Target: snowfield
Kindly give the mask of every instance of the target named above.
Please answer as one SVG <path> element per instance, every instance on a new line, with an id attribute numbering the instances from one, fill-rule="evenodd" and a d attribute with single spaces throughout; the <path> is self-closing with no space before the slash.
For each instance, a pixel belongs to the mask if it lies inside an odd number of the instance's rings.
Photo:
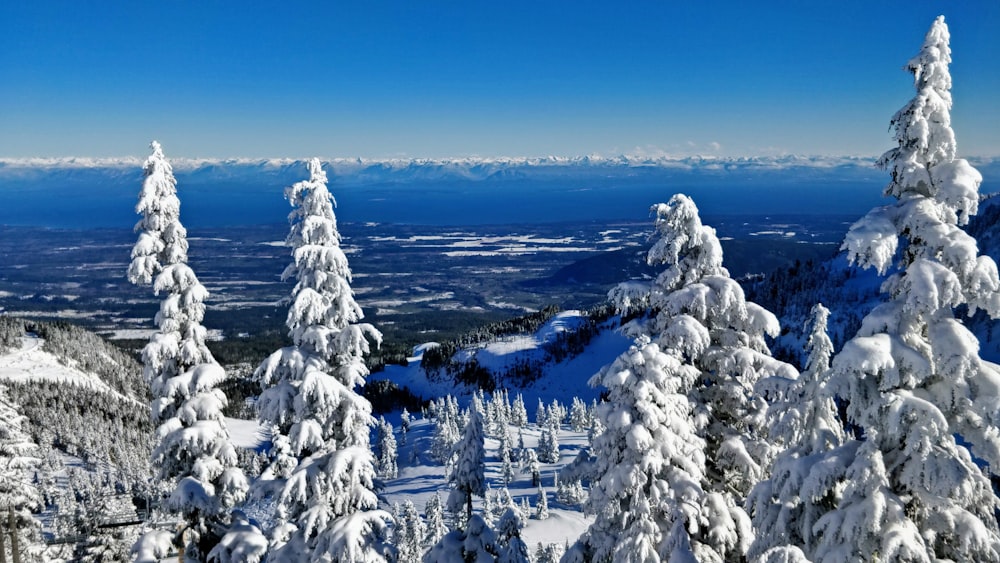
<path id="1" fill-rule="evenodd" d="M 430 457 L 434 426 L 434 422 L 421 418 L 417 412 L 405 440 L 397 424 L 395 428 L 395 436 L 398 443 L 398 478 L 383 481 L 380 496 L 383 509 L 392 512 L 394 505 L 411 501 L 421 514 L 429 498 L 437 494 L 444 500 L 448 495 L 447 468 Z M 574 432 L 563 424 L 557 437 L 560 444 L 560 460 L 556 463 L 541 464 L 541 481 L 547 495 L 549 518 L 540 520 L 533 516 L 524 520 L 523 538 L 533 553 L 539 543 L 563 545 L 575 541 L 594 519 L 584 514 L 581 507 L 562 504 L 556 498 L 556 475 L 563 466 L 571 462 L 587 443 L 586 432 Z M 269 434 L 257 421 L 225 418 L 232 443 L 241 448 L 260 451 L 269 445 Z M 515 478 L 508 486 L 509 495 L 519 504 L 526 499 L 534 514 L 538 498 L 538 488 L 531 485 L 531 474 L 515 465 Z M 486 437 L 485 442 L 485 473 L 491 491 L 495 493 L 503 487 L 497 439 Z M 537 448 L 541 430 L 533 423 L 523 430 L 524 444 L 526 448 Z M 483 511 L 483 499 L 476 498 L 473 505 L 476 512 Z M 519 429 L 509 425 L 509 433 L 516 441 Z M 267 511 L 258 514 L 267 518 Z"/>

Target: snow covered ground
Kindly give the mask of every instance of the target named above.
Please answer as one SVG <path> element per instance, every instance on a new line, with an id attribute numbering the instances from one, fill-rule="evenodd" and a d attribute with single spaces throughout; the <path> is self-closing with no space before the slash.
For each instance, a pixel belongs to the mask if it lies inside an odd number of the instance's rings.
<path id="1" fill-rule="evenodd" d="M 533 553 L 538 544 L 572 544 L 586 529 L 594 519 L 584 514 L 581 506 L 561 503 L 556 497 L 556 475 L 561 468 L 573 461 L 581 449 L 587 445 L 586 431 L 576 433 L 564 424 L 558 432 L 560 455 L 558 462 L 540 464 L 541 480 L 546 496 L 550 516 L 542 521 L 533 515 L 538 502 L 538 488 L 533 486 L 530 472 L 515 463 L 515 477 L 507 487 L 512 499 L 520 505 L 524 499 L 531 508 L 532 516 L 524 520 L 523 538 Z M 389 418 L 395 425 L 395 435 L 398 445 L 398 477 L 382 481 L 379 493 L 383 508 L 391 512 L 394 506 L 410 500 L 421 514 L 428 501 L 437 493 L 444 502 L 449 492 L 447 468 L 431 456 L 435 422 L 423 418 L 416 412 L 405 439 L 399 427 L 399 412 Z M 583 354 L 560 363 L 546 364 L 542 377 L 526 388 L 510 391 L 522 394 L 531 419 L 539 400 L 547 404 L 556 399 L 568 407 L 575 395 L 588 402 L 599 395 L 600 390 L 589 387 L 586 381 L 603 366 L 609 363 L 629 346 L 631 340 L 610 328 L 596 336 Z M 513 336 L 470 350 L 459 352 L 465 360 L 473 356 L 485 367 L 499 371 L 516 360 L 543 354 L 542 346 L 564 331 L 573 329 L 586 321 L 580 311 L 567 311 L 554 316 L 534 334 Z M 472 387 L 456 387 L 452 381 L 430 380 L 419 366 L 423 352 L 436 344 L 430 343 L 416 347 L 408 366 L 387 366 L 385 371 L 374 375 L 370 379 L 389 379 L 430 400 L 450 394 L 459 399 L 460 404 L 467 405 L 475 391 Z M 267 432 L 254 421 L 226 418 L 232 442 L 239 447 L 261 451 L 267 445 Z M 487 437 L 485 441 L 485 472 L 492 494 L 504 487 L 498 439 Z M 541 429 L 532 423 L 520 431 L 526 448 L 538 448 Z M 508 432 L 517 446 L 519 429 L 511 424 Z M 475 498 L 474 508 L 478 513 L 484 509 L 483 499 Z"/>
<path id="2" fill-rule="evenodd" d="M 517 390 L 524 398 L 525 404 L 532 410 L 540 399 L 547 404 L 556 399 L 567 404 L 575 395 L 587 402 L 598 397 L 601 391 L 588 386 L 589 378 L 630 347 L 631 340 L 613 329 L 607 328 L 594 337 L 584 353 L 559 363 L 545 365 L 543 375 L 528 386 Z M 558 314 L 542 326 L 535 334 L 510 336 L 483 346 L 459 352 L 459 360 L 475 359 L 482 365 L 495 373 L 501 372 L 519 360 L 541 358 L 545 354 L 541 346 L 557 337 L 559 333 L 579 326 L 584 320 L 581 311 L 569 310 Z M 457 386 L 454 381 L 431 379 L 420 367 L 423 351 L 435 343 L 427 343 L 415 348 L 407 366 L 386 366 L 385 371 L 372 375 L 371 380 L 385 379 L 409 388 L 413 393 L 426 399 L 432 399 L 450 394 L 461 400 L 470 398 L 476 389 L 470 386 Z"/>
<path id="3" fill-rule="evenodd" d="M 410 500 L 422 515 L 428 500 L 437 493 L 443 501 L 447 499 L 449 489 L 445 467 L 430 457 L 434 423 L 417 415 L 404 441 L 398 425 L 394 430 L 398 444 L 398 478 L 383 481 L 379 495 L 385 509 L 391 512 L 394 505 Z M 574 542 L 586 529 L 594 518 L 584 515 L 582 507 L 563 504 L 556 499 L 556 475 L 561 468 L 572 461 L 587 443 L 586 432 L 575 432 L 563 424 L 558 435 L 560 447 L 560 460 L 556 463 L 540 464 L 541 480 L 547 496 L 549 518 L 542 520 L 532 517 L 524 520 L 523 538 L 532 551 L 540 544 L 563 544 Z M 227 418 L 226 422 L 233 444 L 239 447 L 258 451 L 267 446 L 268 433 L 255 421 Z M 519 504 L 526 498 L 533 514 L 538 501 L 538 488 L 531 485 L 531 474 L 515 465 L 516 477 L 508 486 L 511 497 Z M 485 441 L 486 459 L 486 476 L 494 493 L 503 487 L 498 440 L 486 437 Z M 525 448 L 537 448 L 541 430 L 532 423 L 522 430 Z M 483 508 L 483 500 L 476 498 L 474 508 L 479 513 Z M 517 441 L 518 429 L 510 425 L 509 434 Z M 266 518 L 266 512 L 257 515 Z"/>
<path id="4" fill-rule="evenodd" d="M 398 478 L 386 481 L 380 495 L 390 508 L 396 503 L 412 502 L 421 514 L 426 503 L 436 492 L 445 501 L 449 490 L 444 467 L 429 457 L 434 423 L 426 420 L 415 420 L 407 434 L 406 444 L 399 443 Z M 563 466 L 571 462 L 587 443 L 586 433 L 572 432 L 565 424 L 559 433 L 560 459 L 559 463 L 541 464 L 542 485 L 546 492 L 550 517 L 544 521 L 532 517 L 524 521 L 525 525 L 522 536 L 533 552 L 538 543 L 548 544 L 557 543 L 561 545 L 575 541 L 589 525 L 593 518 L 584 515 L 581 507 L 564 505 L 556 500 L 555 475 Z M 516 468 L 515 480 L 507 486 L 511 496 L 518 504 L 526 497 L 533 511 L 537 503 L 538 488 L 531 486 L 531 474 Z M 503 487 L 498 450 L 499 444 L 497 439 L 485 438 L 486 476 L 492 491 L 497 491 Z M 533 423 L 523 430 L 525 448 L 537 448 L 540 431 Z M 478 513 L 483 508 L 482 499 L 475 499 L 474 508 Z M 511 426 L 509 430 L 516 442 L 517 428 Z M 397 427 L 396 436 L 401 443 L 400 434 Z"/>
<path id="5" fill-rule="evenodd" d="M 34 382 L 47 381 L 106 393 L 120 399 L 140 404 L 134 399 L 125 396 L 108 385 L 97 376 L 80 370 L 62 363 L 52 354 L 43 350 L 44 340 L 36 336 L 27 336 L 22 339 L 22 348 L 0 357 L 0 381 Z"/>

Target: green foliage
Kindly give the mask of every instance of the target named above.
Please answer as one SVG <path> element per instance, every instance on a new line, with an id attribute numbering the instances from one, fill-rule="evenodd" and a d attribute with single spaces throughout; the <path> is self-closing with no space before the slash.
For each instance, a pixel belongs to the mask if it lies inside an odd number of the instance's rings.
<path id="1" fill-rule="evenodd" d="M 227 338 L 222 340 L 210 341 L 206 343 L 214 358 L 222 365 L 246 364 L 257 365 L 275 350 L 291 345 L 291 340 L 284 331 L 270 330 L 253 336 Z"/>
<path id="2" fill-rule="evenodd" d="M 412 351 L 413 346 L 399 341 L 388 342 L 384 341 L 378 348 L 373 348 L 370 353 L 366 357 L 366 362 L 371 373 L 376 373 L 384 370 L 386 365 L 397 365 L 404 366 L 408 365 L 408 359 Z"/>
<path id="3" fill-rule="evenodd" d="M 400 387 L 396 383 L 386 380 L 370 380 L 362 390 L 362 395 L 371 403 L 373 415 L 379 415 L 401 410 L 405 408 L 412 412 L 418 412 L 424 408 L 428 402 L 412 393 L 408 387 Z"/>

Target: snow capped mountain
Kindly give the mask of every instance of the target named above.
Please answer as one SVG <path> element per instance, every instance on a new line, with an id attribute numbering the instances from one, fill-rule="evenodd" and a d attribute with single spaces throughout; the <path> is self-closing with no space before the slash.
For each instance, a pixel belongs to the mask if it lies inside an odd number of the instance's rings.
<path id="1" fill-rule="evenodd" d="M 692 156 L 679 158 L 619 155 L 611 157 L 594 156 L 572 157 L 475 157 L 432 159 L 399 159 L 331 158 L 324 160 L 324 168 L 340 183 L 355 184 L 441 180 L 462 180 L 477 181 L 515 177 L 546 177 L 596 173 L 618 175 L 652 174 L 657 175 L 686 174 L 747 176 L 779 172 L 815 175 L 868 176 L 873 174 L 875 158 L 868 156 L 808 156 L 796 155 L 745 157 Z M 306 160 L 285 158 L 269 159 L 233 158 L 229 159 L 179 158 L 171 161 L 180 181 L 225 181 L 275 179 L 290 181 L 300 178 Z M 126 176 L 138 177 L 142 159 L 134 157 L 108 158 L 67 157 L 63 158 L 0 158 L 0 181 L 19 181 L 52 177 L 86 176 L 86 171 L 98 171 L 111 178 Z M 1000 158 L 972 160 L 978 168 L 1000 166 Z"/>
<path id="2" fill-rule="evenodd" d="M 474 157 L 431 159 L 399 159 L 331 158 L 324 160 L 324 168 L 340 181 L 348 184 L 387 181 L 401 182 L 443 179 L 476 181 L 509 177 L 584 174 L 588 171 L 612 174 L 658 173 L 747 174 L 782 171 L 855 173 L 866 175 L 872 171 L 875 158 L 867 156 L 809 156 L 795 155 L 748 157 L 728 157 L 696 156 L 677 158 L 621 155 L 609 157 L 592 155 L 579 157 Z M 255 177 L 282 178 L 289 174 L 300 177 L 306 160 L 285 158 L 271 159 L 232 158 L 228 159 L 172 159 L 175 173 L 180 177 L 221 181 Z M 111 158 L 66 157 L 62 158 L 0 158 L 0 180 L 16 179 L 67 171 L 102 170 L 113 177 L 117 171 L 130 169 L 136 172 L 141 166 L 141 160 L 135 157 Z M 981 166 L 996 163 L 997 158 L 976 163 Z"/>

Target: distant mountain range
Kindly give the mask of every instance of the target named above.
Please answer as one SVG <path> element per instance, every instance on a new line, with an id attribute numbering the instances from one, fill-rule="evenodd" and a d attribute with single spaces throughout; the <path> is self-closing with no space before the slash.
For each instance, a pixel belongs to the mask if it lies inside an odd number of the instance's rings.
<path id="1" fill-rule="evenodd" d="M 332 177 L 347 184 L 439 180 L 480 180 L 535 176 L 562 176 L 595 172 L 627 176 L 639 174 L 676 175 L 692 174 L 722 177 L 796 172 L 807 175 L 869 177 L 882 175 L 874 166 L 875 156 L 806 156 L 796 155 L 749 157 L 727 157 L 697 156 L 678 158 L 619 155 L 612 157 L 593 156 L 571 157 L 518 157 L 427 159 L 393 159 L 337 158 L 324 159 L 325 167 Z M 177 175 L 192 180 L 232 181 L 249 175 L 293 181 L 302 176 L 306 161 L 288 158 L 266 159 L 201 159 L 179 158 L 170 160 Z M 60 170 L 78 172 L 99 170 L 110 176 L 126 177 L 139 173 L 144 159 L 136 157 L 110 158 L 67 157 L 63 158 L 0 158 L 0 180 L 27 180 Z M 1000 157 L 969 159 L 979 168 L 1000 168 Z"/>
<path id="2" fill-rule="evenodd" d="M 875 166 L 873 157 L 788 156 L 737 158 L 701 157 L 583 157 L 414 159 L 326 159 L 331 189 L 341 205 L 337 213 L 352 221 L 450 225 L 646 218 L 650 206 L 679 191 L 691 195 L 705 214 L 768 213 L 860 214 L 878 204 L 889 175 Z M 0 159 L 0 224 L 82 228 L 130 225 L 135 221 L 132 209 L 141 183 L 143 158 L 106 158 Z M 184 220 L 190 227 L 284 222 L 287 209 L 282 199 L 283 188 L 306 177 L 304 161 L 289 159 L 172 159 L 184 210 Z M 992 192 L 990 178 L 1000 178 L 1000 158 L 972 159 L 987 180 L 981 191 Z"/>

